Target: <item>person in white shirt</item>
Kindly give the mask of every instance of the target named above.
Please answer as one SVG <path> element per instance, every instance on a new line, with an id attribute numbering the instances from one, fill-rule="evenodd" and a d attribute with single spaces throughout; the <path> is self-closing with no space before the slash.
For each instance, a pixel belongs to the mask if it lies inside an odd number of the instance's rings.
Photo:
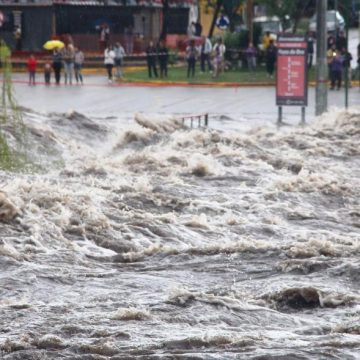
<path id="1" fill-rule="evenodd" d="M 204 36 L 202 39 L 203 41 L 201 46 L 200 57 L 201 72 L 205 72 L 205 65 L 207 62 L 208 71 L 210 72 L 212 69 L 210 58 L 211 53 L 212 49 L 212 44 L 210 39 Z"/>
<path id="2" fill-rule="evenodd" d="M 222 38 L 219 38 L 213 49 L 214 59 L 214 72 L 213 77 L 217 77 L 220 73 L 220 72 L 224 70 L 224 63 L 226 48 L 223 42 Z"/>
<path id="3" fill-rule="evenodd" d="M 112 81 L 112 72 L 115 61 L 115 53 L 112 45 L 110 45 L 105 49 L 104 54 L 104 63 L 107 70 L 108 76 L 108 80 L 110 84 Z"/>

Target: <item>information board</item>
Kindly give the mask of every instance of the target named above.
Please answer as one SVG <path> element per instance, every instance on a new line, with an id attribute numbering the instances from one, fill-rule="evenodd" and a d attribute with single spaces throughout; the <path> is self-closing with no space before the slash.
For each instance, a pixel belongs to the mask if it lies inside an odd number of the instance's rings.
<path id="1" fill-rule="evenodd" d="M 277 61 L 276 102 L 278 106 L 307 106 L 308 100 L 308 96 L 307 55 L 307 42 L 305 37 L 301 36 L 284 34 L 278 37 L 277 46 Z"/>

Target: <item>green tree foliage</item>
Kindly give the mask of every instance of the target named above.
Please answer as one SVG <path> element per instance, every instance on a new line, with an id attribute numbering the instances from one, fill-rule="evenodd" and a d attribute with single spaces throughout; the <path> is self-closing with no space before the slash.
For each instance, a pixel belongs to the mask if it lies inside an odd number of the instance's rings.
<path id="1" fill-rule="evenodd" d="M 238 16 L 237 13 L 241 5 L 244 1 L 242 0 L 225 0 L 227 1 L 223 1 L 223 10 L 225 15 L 227 15 L 230 21 L 230 28 L 233 30 L 237 16 Z"/>
<path id="2" fill-rule="evenodd" d="M 12 85 L 11 72 L 11 52 L 3 40 L 0 40 L 0 71 L 2 79 L 0 94 L 0 168 L 4 168 L 8 169 L 18 167 L 23 158 L 20 154 L 15 155 L 10 148 L 8 140 L 4 132 L 5 128 L 9 129 L 13 138 L 13 141 L 19 145 L 24 145 L 24 141 L 25 129 L 21 113 L 14 97 L 14 93 Z"/>
<path id="3" fill-rule="evenodd" d="M 238 11 L 240 7 L 247 0 L 207 0 L 206 9 L 213 8 L 214 10 L 214 15 L 213 20 L 209 34 L 210 37 L 212 37 L 217 17 L 222 13 L 228 17 L 230 21 L 230 30 L 234 29 L 235 22 L 238 15 Z"/>

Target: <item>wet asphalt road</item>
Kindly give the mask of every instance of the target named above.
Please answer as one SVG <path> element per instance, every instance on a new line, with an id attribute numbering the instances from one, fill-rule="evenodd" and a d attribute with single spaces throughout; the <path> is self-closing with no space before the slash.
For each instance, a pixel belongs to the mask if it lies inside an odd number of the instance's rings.
<path id="1" fill-rule="evenodd" d="M 233 128 L 240 124 L 249 126 L 275 123 L 277 118 L 277 108 L 275 104 L 275 89 L 271 87 L 210 88 L 202 87 L 147 87 L 120 85 L 109 85 L 105 77 L 100 75 L 87 76 L 83 86 L 53 86 L 47 87 L 42 84 L 30 87 L 26 84 L 27 74 L 16 74 L 14 78 L 17 99 L 20 105 L 42 112 L 61 112 L 76 111 L 94 116 L 115 116 L 121 118 L 133 118 L 134 113 L 141 112 L 149 114 L 159 113 L 166 114 L 188 114 L 209 113 L 211 118 L 221 118 L 225 121 L 231 121 Z M 345 91 L 329 92 L 329 109 L 344 107 Z M 296 124 L 300 119 L 300 108 L 287 106 L 284 110 L 284 120 L 289 123 Z M 314 106 L 315 92 L 314 88 L 309 88 L 309 105 L 307 109 L 307 119 L 310 123 L 314 118 Z M 360 105 L 360 89 L 352 88 L 349 92 L 349 103 L 352 107 Z"/>

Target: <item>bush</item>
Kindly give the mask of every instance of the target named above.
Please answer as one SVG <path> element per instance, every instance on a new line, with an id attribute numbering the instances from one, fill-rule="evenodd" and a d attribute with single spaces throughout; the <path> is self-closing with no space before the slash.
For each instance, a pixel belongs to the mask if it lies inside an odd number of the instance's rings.
<path id="1" fill-rule="evenodd" d="M 177 49 L 169 49 L 169 56 L 168 61 L 169 65 L 173 65 L 177 63 L 179 58 L 179 53 Z"/>
<path id="2" fill-rule="evenodd" d="M 20 154 L 16 154 L 10 147 L 3 129 L 6 125 L 11 125 L 14 138 L 21 145 L 23 144 L 25 129 L 22 118 L 22 114 L 18 107 L 13 94 L 11 75 L 11 59 L 10 61 L 11 52 L 3 40 L 0 40 L 0 60 L 2 80 L 0 95 L 0 168 L 10 169 L 18 166 L 20 159 L 22 162 L 22 157 Z"/>

